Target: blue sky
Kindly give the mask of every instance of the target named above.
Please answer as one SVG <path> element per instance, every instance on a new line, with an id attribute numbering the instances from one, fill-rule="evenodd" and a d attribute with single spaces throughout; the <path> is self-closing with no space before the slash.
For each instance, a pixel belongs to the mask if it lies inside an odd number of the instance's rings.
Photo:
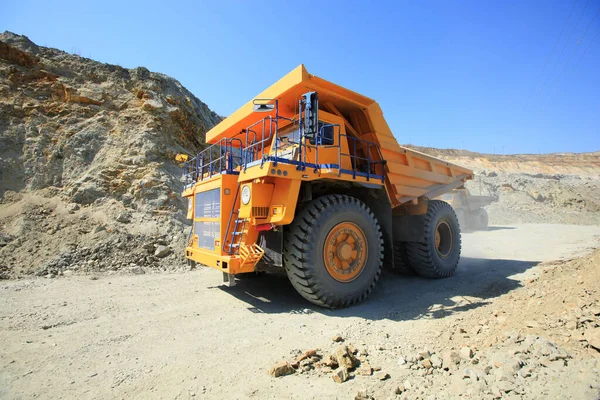
<path id="1" fill-rule="evenodd" d="M 217 113 L 226 116 L 299 64 L 304 63 L 310 72 L 376 99 L 380 104 L 391 128 L 400 142 L 445 148 L 458 148 L 491 153 L 583 152 L 600 150 L 600 36 L 600 0 L 528 1 L 260 1 L 222 1 L 217 2 L 113 1 L 3 1 L 0 5 L 0 29 L 26 35 L 38 44 L 57 48 L 101 61 L 130 68 L 141 66 L 175 77 Z"/>

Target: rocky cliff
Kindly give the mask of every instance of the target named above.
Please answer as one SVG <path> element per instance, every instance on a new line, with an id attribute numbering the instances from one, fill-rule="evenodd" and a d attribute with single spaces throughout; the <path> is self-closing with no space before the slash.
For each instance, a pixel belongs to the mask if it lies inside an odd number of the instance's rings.
<path id="1" fill-rule="evenodd" d="M 125 235 L 180 235 L 182 228 L 184 204 L 181 199 L 180 167 L 173 159 L 178 152 L 194 154 L 203 146 L 205 132 L 220 121 L 220 117 L 174 79 L 141 67 L 131 69 L 105 64 L 54 49 L 38 46 L 24 36 L 6 32 L 0 35 L 0 195 L 3 204 L 0 210 L 1 237 L 0 242 L 0 269 L 48 273 L 47 263 L 88 244 L 91 252 L 103 242 L 111 242 Z M 150 243 L 142 253 L 153 258 L 156 244 Z M 123 265 L 140 264 L 139 257 L 127 257 Z M 122 251 L 129 254 L 140 244 L 131 238 L 133 244 Z M 171 245 L 170 240 L 162 238 L 163 245 Z M 117 250 L 116 245 L 108 246 L 111 253 Z M 113 232 L 102 239 L 102 232 Z M 120 223 L 116 218 L 125 214 Z"/>

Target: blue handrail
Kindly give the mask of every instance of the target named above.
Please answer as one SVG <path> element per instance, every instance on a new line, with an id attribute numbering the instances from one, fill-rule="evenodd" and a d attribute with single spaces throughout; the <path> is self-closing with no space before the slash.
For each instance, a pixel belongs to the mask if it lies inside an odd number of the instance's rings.
<path id="1" fill-rule="evenodd" d="M 243 164 L 242 155 L 243 149 L 243 145 L 241 140 L 237 138 L 228 139 L 224 138 L 200 152 L 197 156 L 186 162 L 184 166 L 184 176 L 185 186 L 212 177 L 213 175 L 222 173 L 233 174 L 236 167 Z M 239 155 L 234 154 L 238 151 Z"/>

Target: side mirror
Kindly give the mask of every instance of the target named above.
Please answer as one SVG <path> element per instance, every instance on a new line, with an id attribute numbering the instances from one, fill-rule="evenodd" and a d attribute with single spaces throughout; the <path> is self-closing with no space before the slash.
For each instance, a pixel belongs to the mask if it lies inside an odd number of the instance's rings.
<path id="1" fill-rule="evenodd" d="M 266 112 L 271 112 L 275 109 L 275 105 L 273 104 L 254 104 L 253 108 L 253 112 L 259 112 L 263 113 Z"/>

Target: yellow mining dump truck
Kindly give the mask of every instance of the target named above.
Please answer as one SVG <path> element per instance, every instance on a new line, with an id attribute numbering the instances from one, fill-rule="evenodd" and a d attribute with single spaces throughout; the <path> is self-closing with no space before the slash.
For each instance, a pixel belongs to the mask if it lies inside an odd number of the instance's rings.
<path id="1" fill-rule="evenodd" d="M 190 201 L 187 216 L 193 223 L 185 253 L 187 259 L 222 271 L 225 282 L 235 284 L 235 275 L 254 272 L 266 266 L 283 267 L 295 289 L 311 303 L 332 308 L 345 307 L 364 300 L 378 281 L 384 263 L 400 271 L 413 270 L 426 277 L 440 278 L 452 275 L 456 271 L 461 249 L 460 228 L 455 214 L 447 202 L 432 199 L 463 185 L 465 180 L 472 178 L 472 171 L 399 146 L 388 126 L 376 101 L 310 74 L 302 64 L 206 133 L 206 141 L 212 145 L 185 163 L 185 188 L 182 195 Z"/>

